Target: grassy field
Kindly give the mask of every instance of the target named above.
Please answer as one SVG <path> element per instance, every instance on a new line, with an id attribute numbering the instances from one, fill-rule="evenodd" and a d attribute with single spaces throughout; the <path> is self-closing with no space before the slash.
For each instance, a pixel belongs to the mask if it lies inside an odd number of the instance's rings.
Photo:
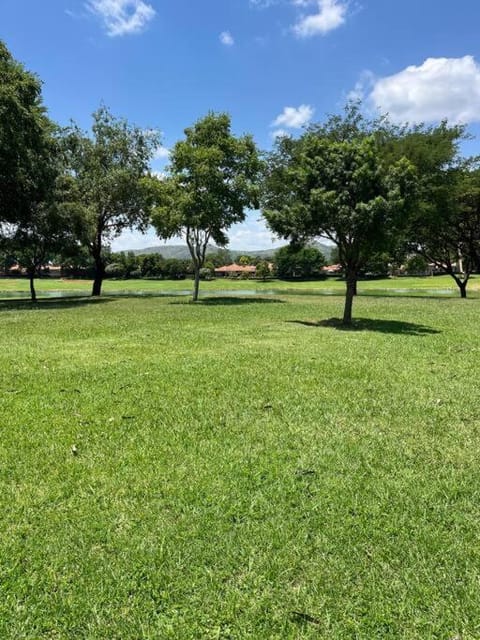
<path id="1" fill-rule="evenodd" d="M 263 298 L 208 298 L 196 305 L 179 298 L 112 298 L 1 302 L 0 507 L 0 639 L 178 640 L 417 639 L 480 639 L 480 411 L 478 383 L 480 377 L 479 300 L 364 296 L 355 301 L 358 329 L 345 331 L 321 325 L 321 321 L 342 314 L 342 297 L 273 295 Z"/>
<path id="2" fill-rule="evenodd" d="M 201 294 L 207 295 L 224 292 L 235 292 L 246 290 L 261 294 L 265 292 L 327 294 L 344 293 L 345 283 L 338 278 L 329 278 L 323 281 L 292 282 L 277 280 L 266 281 L 227 279 L 219 278 L 212 281 L 201 282 Z M 410 277 L 392 278 L 364 281 L 359 283 L 359 295 L 394 295 L 433 296 L 437 295 L 455 297 L 459 296 L 459 290 L 450 276 L 438 276 L 434 277 Z M 148 294 L 189 293 L 193 287 L 192 281 L 187 279 L 178 281 L 138 280 L 105 280 L 103 288 L 104 294 L 118 294 L 139 293 Z M 37 293 L 41 296 L 58 294 L 86 295 L 91 292 L 92 281 L 45 278 L 36 281 Z M 29 284 L 27 279 L 2 278 L 0 282 L 0 298 L 13 295 L 12 294 L 29 296 Z M 472 278 L 469 284 L 469 296 L 480 297 L 480 276 Z"/>

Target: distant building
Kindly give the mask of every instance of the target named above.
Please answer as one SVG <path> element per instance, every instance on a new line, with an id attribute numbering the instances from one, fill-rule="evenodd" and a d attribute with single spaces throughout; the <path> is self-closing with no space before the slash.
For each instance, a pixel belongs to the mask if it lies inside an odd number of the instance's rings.
<path id="1" fill-rule="evenodd" d="M 342 265 L 338 264 L 332 264 L 334 265 L 329 265 L 322 268 L 322 272 L 326 275 L 337 275 L 341 274 L 343 270 Z"/>
<path id="2" fill-rule="evenodd" d="M 256 266 L 250 265 L 243 266 L 233 263 L 233 264 L 221 267 L 215 269 L 215 275 L 221 277 L 233 276 L 231 277 L 240 276 L 246 274 L 253 276 L 255 276 L 256 272 Z"/>

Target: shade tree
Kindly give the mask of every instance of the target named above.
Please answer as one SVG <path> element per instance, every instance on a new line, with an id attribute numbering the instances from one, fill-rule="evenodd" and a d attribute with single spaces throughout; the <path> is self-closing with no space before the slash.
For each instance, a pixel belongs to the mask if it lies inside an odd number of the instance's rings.
<path id="1" fill-rule="evenodd" d="M 47 198 L 54 179 L 51 160 L 54 125 L 48 117 L 42 101 L 41 82 L 37 76 L 26 69 L 22 64 L 15 60 L 3 42 L 0 40 L 0 222 L 16 223 L 29 217 L 34 206 Z"/>
<path id="2" fill-rule="evenodd" d="M 231 121 L 228 114 L 210 113 L 185 130 L 185 138 L 177 143 L 173 148 L 166 178 L 157 181 L 156 200 L 157 204 L 152 221 L 160 238 L 183 237 L 188 247 L 194 267 L 194 280 L 193 301 L 198 299 L 201 270 L 205 263 L 207 249 L 210 242 L 221 248 L 226 247 L 228 243 L 227 233 L 231 226 L 244 221 L 247 209 L 257 205 L 259 190 L 258 181 L 261 165 L 256 146 L 251 136 L 235 136 L 231 130 Z"/>
<path id="3" fill-rule="evenodd" d="M 462 298 L 467 298 L 467 287 L 472 275 L 478 268 L 480 261 L 480 170 L 476 165 L 476 160 L 464 160 L 457 166 L 443 171 L 443 182 L 430 190 L 423 204 L 422 210 L 413 218 L 411 225 L 411 249 L 417 253 L 439 270 L 451 276 L 457 285 Z"/>
<path id="4" fill-rule="evenodd" d="M 414 203 L 417 181 L 415 168 L 406 157 L 387 162 L 382 155 L 381 138 L 368 129 L 355 108 L 347 108 L 345 115 L 332 117 L 325 124 L 313 126 L 298 139 L 284 137 L 277 140 L 275 149 L 270 156 L 264 183 L 262 210 L 269 227 L 280 236 L 296 243 L 319 237 L 326 238 L 335 244 L 346 276 L 346 291 L 343 324 L 348 325 L 352 323 L 352 308 L 357 280 L 362 269 L 371 257 L 394 246 Z"/>
<path id="5" fill-rule="evenodd" d="M 76 181 L 79 208 L 83 216 L 83 241 L 93 259 L 95 270 L 92 295 L 100 295 L 106 267 L 106 251 L 112 241 L 127 229 L 145 230 L 149 223 L 152 204 L 150 184 L 150 162 L 159 143 L 157 132 L 130 125 L 126 120 L 114 117 L 106 107 L 102 107 L 94 113 L 91 133 L 84 132 L 74 124 L 64 132 L 64 146 L 70 173 Z"/>

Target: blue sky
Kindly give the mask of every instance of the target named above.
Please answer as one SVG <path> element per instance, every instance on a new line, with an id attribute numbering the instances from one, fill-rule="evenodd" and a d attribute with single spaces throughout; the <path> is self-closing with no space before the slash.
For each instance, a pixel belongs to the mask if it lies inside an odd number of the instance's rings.
<path id="1" fill-rule="evenodd" d="M 65 125 L 71 118 L 87 129 L 91 114 L 103 101 L 116 115 L 124 116 L 141 126 L 157 128 L 163 132 L 165 149 L 153 166 L 160 171 L 167 160 L 167 149 L 182 136 L 183 129 L 210 110 L 230 112 L 236 133 L 252 132 L 261 148 L 269 148 L 276 133 L 282 130 L 296 135 L 307 122 L 323 119 L 325 114 L 338 111 L 349 96 L 363 97 L 367 108 L 387 110 L 394 119 L 433 122 L 446 116 L 453 122 L 467 122 L 473 135 L 480 135 L 480 2 L 476 0 L 345 0 L 44 0 L 0 0 L 0 35 L 14 55 L 44 80 L 44 99 L 52 118 Z M 232 248 L 256 249 L 272 247 L 272 237 L 254 211 L 244 224 L 230 230 Z M 159 244 L 151 232 L 145 238 L 136 233 L 125 235 L 113 245 L 119 249 Z M 468 154 L 480 153 L 480 141 L 474 140 L 464 148 Z"/>

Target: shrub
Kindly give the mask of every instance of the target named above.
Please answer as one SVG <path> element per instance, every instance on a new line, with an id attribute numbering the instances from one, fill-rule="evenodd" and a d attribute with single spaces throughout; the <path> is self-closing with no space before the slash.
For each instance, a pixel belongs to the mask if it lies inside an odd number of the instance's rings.
<path id="1" fill-rule="evenodd" d="M 125 266 L 119 263 L 112 263 L 107 265 L 105 269 L 105 277 L 110 278 L 124 278 L 126 274 Z"/>

